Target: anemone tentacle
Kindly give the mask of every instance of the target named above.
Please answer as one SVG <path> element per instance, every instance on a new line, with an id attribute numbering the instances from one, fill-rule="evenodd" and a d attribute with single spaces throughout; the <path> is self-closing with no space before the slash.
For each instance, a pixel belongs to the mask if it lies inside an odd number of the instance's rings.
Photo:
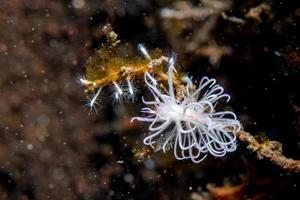
<path id="1" fill-rule="evenodd" d="M 241 125 L 234 113 L 230 111 L 220 111 L 216 112 L 216 105 L 220 99 L 225 99 L 228 103 L 230 96 L 224 92 L 224 88 L 217 84 L 215 79 L 209 79 L 207 76 L 202 78 L 197 89 L 191 91 L 192 80 L 188 77 L 182 82 L 186 82 L 183 100 L 176 100 L 176 89 L 173 84 L 173 78 L 175 70 L 175 57 L 174 55 L 169 59 L 168 70 L 168 89 L 167 93 L 163 92 L 159 87 L 155 78 L 148 71 L 144 75 L 144 80 L 154 99 L 149 101 L 142 98 L 143 103 L 148 107 L 142 108 L 141 112 L 145 114 L 145 117 L 135 117 L 131 119 L 149 123 L 149 135 L 143 139 L 144 144 L 153 147 L 157 151 L 161 150 L 165 153 L 172 148 L 175 158 L 179 160 L 190 159 L 195 163 L 199 163 L 205 159 L 209 154 L 218 157 L 222 157 L 228 152 L 232 152 L 236 150 L 236 137 L 235 133 L 241 129 Z"/>

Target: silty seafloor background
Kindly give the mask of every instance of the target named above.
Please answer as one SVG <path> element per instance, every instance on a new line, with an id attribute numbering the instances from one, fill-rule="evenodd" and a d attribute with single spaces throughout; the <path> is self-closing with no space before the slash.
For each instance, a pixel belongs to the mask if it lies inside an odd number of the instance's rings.
<path id="1" fill-rule="evenodd" d="M 265 137 L 282 142 L 285 155 L 299 160 L 300 103 L 299 98 L 300 68 L 299 33 L 300 4 L 296 1 L 226 1 L 221 11 L 204 17 L 183 19 L 169 19 L 162 13 L 163 9 L 185 10 L 197 8 L 207 8 L 207 0 L 199 5 L 199 1 L 132 0 L 0 0 L 0 199 L 30 200 L 62 199 L 188 199 L 199 200 L 222 199 L 299 199 L 299 176 L 274 165 L 269 160 L 258 160 L 253 152 L 248 151 L 243 143 L 238 143 L 238 151 L 218 159 L 210 157 L 200 164 L 195 164 L 190 161 L 176 161 L 171 154 L 156 153 L 139 163 L 131 151 L 138 142 L 140 145 L 148 127 L 129 123 L 131 117 L 138 113 L 141 106 L 140 101 L 134 104 L 113 104 L 103 96 L 101 101 L 102 107 L 97 114 L 88 115 L 82 108 L 85 103 L 86 95 L 83 88 L 75 81 L 79 74 L 83 74 L 85 62 L 105 39 L 101 29 L 107 22 L 111 23 L 122 42 L 134 46 L 141 41 L 150 49 L 159 48 L 166 54 L 175 51 L 178 56 L 178 62 L 185 72 L 197 79 L 205 75 L 216 78 L 232 97 L 228 108 L 233 109 L 243 124 L 245 129 L 263 140 Z M 256 16 L 249 15 L 250 9 L 262 5 L 268 5 Z M 242 21 L 229 20 L 228 16 L 237 17 Z M 227 17 L 222 17 L 221 12 L 225 12 Z"/>

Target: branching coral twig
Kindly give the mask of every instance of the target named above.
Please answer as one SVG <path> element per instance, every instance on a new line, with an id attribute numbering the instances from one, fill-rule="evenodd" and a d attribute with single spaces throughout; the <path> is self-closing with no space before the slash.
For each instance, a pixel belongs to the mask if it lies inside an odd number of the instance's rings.
<path id="1" fill-rule="evenodd" d="M 236 133 L 239 140 L 247 144 L 247 148 L 257 154 L 257 158 L 260 159 L 266 158 L 268 159 L 275 164 L 287 170 L 295 172 L 300 172 L 300 160 L 295 160 L 291 158 L 288 158 L 283 155 L 282 144 L 276 141 L 270 141 L 268 140 L 262 143 L 258 142 L 257 139 L 248 132 L 244 131 L 240 131 Z"/>

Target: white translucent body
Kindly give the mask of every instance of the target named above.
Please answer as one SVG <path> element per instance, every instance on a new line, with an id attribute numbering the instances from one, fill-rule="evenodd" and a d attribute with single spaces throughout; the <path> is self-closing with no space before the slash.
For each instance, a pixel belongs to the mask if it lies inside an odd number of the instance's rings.
<path id="1" fill-rule="evenodd" d="M 145 74 L 145 81 L 147 86 L 150 90 L 154 98 L 154 101 L 145 101 L 143 98 L 143 102 L 150 107 L 143 108 L 141 112 L 145 113 L 146 116 L 140 117 L 135 117 L 131 120 L 136 120 L 151 123 L 149 127 L 150 134 L 143 141 L 145 145 L 150 145 L 158 151 L 161 150 L 165 152 L 173 147 L 175 157 L 180 160 L 185 159 L 191 159 L 194 163 L 199 163 L 209 154 L 218 157 L 224 156 L 228 152 L 236 151 L 236 137 L 235 133 L 241 128 L 240 122 L 236 119 L 236 115 L 231 111 L 216 112 L 215 107 L 218 101 L 222 98 L 230 99 L 229 95 L 223 93 L 223 88 L 216 84 L 215 79 L 210 79 L 206 77 L 202 78 L 198 88 L 194 91 L 190 93 L 191 80 L 185 77 L 186 89 L 184 97 L 181 101 L 176 100 L 175 92 L 173 85 L 174 57 L 169 58 L 168 77 L 168 93 L 161 92 L 154 77 L 147 72 Z"/>

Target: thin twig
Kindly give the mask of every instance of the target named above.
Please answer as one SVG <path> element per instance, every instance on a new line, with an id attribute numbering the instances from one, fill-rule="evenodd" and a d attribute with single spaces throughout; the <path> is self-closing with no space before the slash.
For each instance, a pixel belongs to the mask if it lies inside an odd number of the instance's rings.
<path id="1" fill-rule="evenodd" d="M 300 160 L 295 160 L 291 158 L 287 158 L 287 157 L 283 155 L 282 146 L 282 144 L 276 141 L 269 141 L 261 143 L 257 141 L 257 139 L 248 132 L 244 131 L 238 131 L 237 136 L 240 140 L 241 141 L 247 144 L 247 148 L 257 154 L 257 158 L 260 159 L 266 158 L 270 160 L 273 163 L 289 171 L 296 172 L 300 172 Z"/>

